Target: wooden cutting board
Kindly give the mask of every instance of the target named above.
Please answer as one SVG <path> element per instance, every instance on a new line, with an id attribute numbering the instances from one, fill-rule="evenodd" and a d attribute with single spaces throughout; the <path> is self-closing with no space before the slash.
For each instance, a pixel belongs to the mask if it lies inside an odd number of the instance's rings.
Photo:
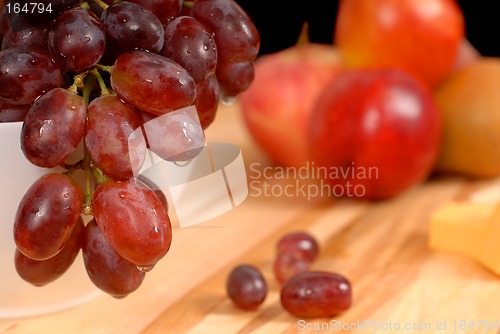
<path id="1" fill-rule="evenodd" d="M 139 333 L 143 334 L 164 333 L 271 333 L 348 333 L 357 331 L 371 333 L 500 333 L 500 279 L 469 259 L 449 254 L 431 252 L 427 246 L 428 218 L 432 211 L 449 199 L 466 199 L 470 193 L 489 185 L 489 181 L 469 181 L 459 178 L 434 178 L 424 185 L 417 187 L 394 199 L 377 203 L 321 198 L 311 202 L 299 197 L 256 196 L 255 188 L 239 207 L 208 222 L 188 228 L 174 228 L 173 243 L 169 253 L 146 278 L 139 290 L 121 301 L 104 294 L 85 304 L 68 310 L 32 318 L 0 320 L 0 333 L 16 334 L 35 333 Z M 309 230 L 319 240 L 321 248 L 320 257 L 314 264 L 314 269 L 339 272 L 349 278 L 353 286 L 353 304 L 350 310 L 332 319 L 298 319 L 286 313 L 279 303 L 279 287 L 271 273 L 276 241 L 287 231 Z M 240 311 L 233 306 L 225 295 L 224 286 L 227 274 L 235 265 L 248 262 L 262 269 L 270 287 L 269 295 L 259 310 L 252 312 Z M 231 142 L 241 147 L 246 166 L 256 162 L 266 167 L 267 162 L 251 140 L 242 124 L 237 104 L 232 107 L 221 107 L 217 120 L 207 132 L 208 142 Z M 287 184 L 287 180 L 273 181 Z"/>

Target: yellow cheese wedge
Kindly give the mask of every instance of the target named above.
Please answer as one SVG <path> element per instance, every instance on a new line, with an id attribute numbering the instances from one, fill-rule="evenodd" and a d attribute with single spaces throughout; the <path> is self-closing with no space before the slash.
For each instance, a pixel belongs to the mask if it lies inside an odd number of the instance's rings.
<path id="1" fill-rule="evenodd" d="M 497 205 L 485 224 L 484 224 L 483 228 L 475 245 L 473 254 L 476 260 L 490 270 L 500 276 L 500 205 Z"/>
<path id="2" fill-rule="evenodd" d="M 430 216 L 429 237 L 428 241 L 430 249 L 438 251 L 443 251 L 467 256 L 475 258 L 482 258 L 481 263 L 495 264 L 494 255 L 486 255 L 490 250 L 487 246 L 482 247 L 483 251 L 481 253 L 477 247 L 484 235 L 485 226 L 488 224 L 489 230 L 497 232 L 496 240 L 497 250 L 495 254 L 500 268 L 500 210 L 497 211 L 498 216 L 497 229 L 493 226 L 489 226 L 489 219 L 492 215 L 496 205 L 491 203 L 469 202 L 462 202 L 450 201 L 439 208 Z"/>

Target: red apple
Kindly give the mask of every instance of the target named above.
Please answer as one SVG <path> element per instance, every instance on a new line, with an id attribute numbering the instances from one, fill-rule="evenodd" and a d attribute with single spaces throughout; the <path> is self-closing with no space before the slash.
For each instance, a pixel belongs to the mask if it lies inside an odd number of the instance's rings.
<path id="1" fill-rule="evenodd" d="M 310 130 L 312 155 L 317 174 L 326 179 L 325 183 L 330 185 L 331 193 L 335 196 L 359 197 L 369 199 L 385 199 L 395 196 L 426 179 L 434 168 L 440 148 L 442 121 L 437 105 L 430 91 L 416 79 L 402 71 L 394 69 L 385 70 L 353 70 L 342 75 L 325 90 L 323 95 L 319 98 L 312 116 Z"/>
<path id="2" fill-rule="evenodd" d="M 340 49 L 348 66 L 352 68 L 374 68 L 397 67 L 408 72 L 427 83 L 430 87 L 434 87 L 444 79 L 453 69 L 459 47 L 464 38 L 465 31 L 463 14 L 455 0 L 345 0 L 340 3 L 335 35 L 335 43 Z"/>
<path id="3" fill-rule="evenodd" d="M 285 50 L 258 58 L 255 63 L 255 78 L 250 88 L 239 96 L 244 121 L 252 137 L 265 154 L 275 163 L 286 166 L 304 166 L 310 160 L 308 146 L 308 132 L 310 115 L 316 99 L 330 81 L 334 79 L 342 69 L 339 52 L 333 45 L 306 44 L 299 46 L 294 46 Z"/>

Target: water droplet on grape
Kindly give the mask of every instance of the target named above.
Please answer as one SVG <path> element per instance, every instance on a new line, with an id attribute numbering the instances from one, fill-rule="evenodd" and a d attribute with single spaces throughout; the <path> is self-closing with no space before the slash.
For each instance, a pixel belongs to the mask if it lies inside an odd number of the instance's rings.
<path id="1" fill-rule="evenodd" d="M 155 266 L 156 265 L 144 266 L 139 266 L 138 264 L 137 269 L 140 271 L 144 273 L 150 272 Z"/>
<path id="2" fill-rule="evenodd" d="M 235 97 L 233 96 L 223 96 L 221 97 L 221 101 L 224 105 L 228 106 L 232 106 L 233 105 L 235 101 Z"/>
<path id="3" fill-rule="evenodd" d="M 184 167 L 189 165 L 190 164 L 192 160 L 188 160 L 186 161 L 175 161 L 173 162 L 176 166 L 180 167 Z"/>

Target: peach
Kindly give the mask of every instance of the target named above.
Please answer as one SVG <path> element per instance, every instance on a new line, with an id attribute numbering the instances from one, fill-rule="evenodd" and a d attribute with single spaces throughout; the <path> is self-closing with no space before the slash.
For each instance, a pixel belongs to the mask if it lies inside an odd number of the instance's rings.
<path id="1" fill-rule="evenodd" d="M 500 59 L 485 57 L 458 71 L 441 85 L 437 89 L 435 95 L 443 115 L 444 127 L 442 149 L 437 166 L 437 171 L 459 173 L 474 177 L 494 177 L 500 175 L 500 96 L 499 92 L 500 82 Z"/>

